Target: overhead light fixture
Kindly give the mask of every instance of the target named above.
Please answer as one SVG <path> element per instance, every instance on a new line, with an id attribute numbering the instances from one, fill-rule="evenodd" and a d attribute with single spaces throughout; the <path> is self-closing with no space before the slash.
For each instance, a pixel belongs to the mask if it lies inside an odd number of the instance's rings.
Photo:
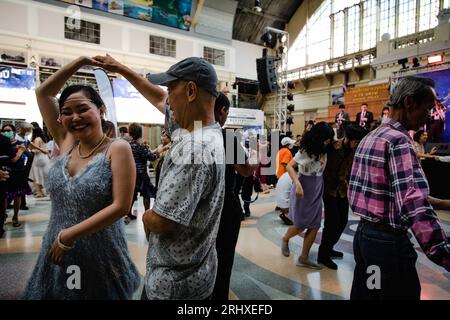
<path id="1" fill-rule="evenodd" d="M 293 117 L 288 117 L 286 120 L 286 124 L 290 125 L 294 124 Z"/>
<path id="2" fill-rule="evenodd" d="M 420 67 L 420 63 L 418 58 L 417 57 L 413 57 L 412 61 L 413 67 L 413 68 Z"/>
<path id="3" fill-rule="evenodd" d="M 278 34 L 279 39 L 282 44 L 284 44 L 286 42 L 287 38 L 286 34 L 280 34 L 282 33 Z"/>
<path id="4" fill-rule="evenodd" d="M 253 9 L 254 12 L 261 13 L 262 11 L 261 5 L 261 1 L 259 0 L 255 0 L 254 6 Z"/>
<path id="5" fill-rule="evenodd" d="M 272 49 L 276 46 L 277 40 L 277 38 L 270 32 L 266 32 L 261 36 L 261 40 L 264 42 L 264 46 L 267 47 L 272 48 Z"/>
<path id="6" fill-rule="evenodd" d="M 287 110 L 291 112 L 293 112 L 295 109 L 295 105 L 294 104 L 290 104 L 287 106 Z"/>
<path id="7" fill-rule="evenodd" d="M 278 52 L 281 56 L 281 54 L 286 54 L 287 52 L 287 47 L 285 46 L 279 46 L 278 51 Z"/>
<path id="8" fill-rule="evenodd" d="M 434 64 L 441 63 L 445 60 L 444 59 L 442 54 L 437 54 L 439 55 L 435 55 L 428 57 L 428 64 Z"/>
<path id="9" fill-rule="evenodd" d="M 288 94 L 287 92 L 287 98 L 289 101 L 293 101 L 293 94 L 289 92 Z"/>

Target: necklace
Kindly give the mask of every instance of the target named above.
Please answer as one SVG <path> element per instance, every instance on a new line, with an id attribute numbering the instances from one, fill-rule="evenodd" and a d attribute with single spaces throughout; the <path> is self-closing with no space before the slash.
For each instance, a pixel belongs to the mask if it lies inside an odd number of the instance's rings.
<path id="1" fill-rule="evenodd" d="M 81 159 L 85 159 L 91 157 L 94 152 L 100 147 L 106 138 L 107 136 L 104 134 L 102 138 L 92 149 L 87 155 L 83 156 L 81 155 L 80 148 L 81 143 L 78 144 L 78 150 L 79 156 Z"/>

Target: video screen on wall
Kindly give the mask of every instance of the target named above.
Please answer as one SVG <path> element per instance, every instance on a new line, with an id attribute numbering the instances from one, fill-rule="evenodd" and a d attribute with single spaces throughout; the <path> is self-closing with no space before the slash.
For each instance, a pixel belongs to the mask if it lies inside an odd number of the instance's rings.
<path id="1" fill-rule="evenodd" d="M 192 0 L 58 0 L 63 2 L 103 11 L 136 19 L 160 24 L 185 30 L 189 30 L 191 22 L 191 10 Z"/>

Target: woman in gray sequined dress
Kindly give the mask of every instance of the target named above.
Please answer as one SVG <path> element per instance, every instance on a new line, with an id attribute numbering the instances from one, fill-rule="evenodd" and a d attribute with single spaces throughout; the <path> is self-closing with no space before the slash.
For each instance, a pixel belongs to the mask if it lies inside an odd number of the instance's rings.
<path id="1" fill-rule="evenodd" d="M 89 86 L 68 86 L 62 93 L 58 102 L 55 97 L 66 81 L 81 67 L 88 64 L 96 65 L 95 61 L 85 57 L 80 57 L 62 68 L 43 83 L 36 91 L 37 100 L 44 120 L 60 149 L 61 156 L 55 161 L 48 175 L 47 189 L 51 195 L 52 207 L 49 223 L 42 242 L 41 251 L 25 292 L 24 299 L 131 299 L 140 282 L 140 276 L 129 255 L 122 218 L 127 214 L 131 205 L 135 180 L 135 166 L 130 146 L 127 142 L 120 140 L 113 140 L 103 135 L 101 123 L 105 108 L 99 94 Z"/>

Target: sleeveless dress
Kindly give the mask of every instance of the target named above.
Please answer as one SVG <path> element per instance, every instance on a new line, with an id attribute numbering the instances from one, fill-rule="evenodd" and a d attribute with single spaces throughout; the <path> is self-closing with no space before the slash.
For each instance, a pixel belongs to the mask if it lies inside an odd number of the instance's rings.
<path id="1" fill-rule="evenodd" d="M 46 186 L 51 196 L 52 205 L 50 219 L 42 243 L 41 251 L 24 294 L 24 299 L 74 299 L 78 300 L 99 299 L 131 299 L 134 292 L 138 289 L 140 282 L 140 276 L 130 257 L 125 236 L 123 220 L 119 219 L 109 227 L 81 239 L 77 240 L 73 249 L 65 253 L 62 266 L 54 265 L 47 256 L 50 249 L 59 232 L 64 229 L 80 223 L 112 203 L 112 173 L 109 160 L 105 153 L 98 154 L 82 169 L 75 176 L 71 177 L 67 169 L 67 165 L 71 151 L 69 153 L 57 159 L 49 173 Z M 80 288 L 74 286 L 74 265 L 79 267 Z"/>

